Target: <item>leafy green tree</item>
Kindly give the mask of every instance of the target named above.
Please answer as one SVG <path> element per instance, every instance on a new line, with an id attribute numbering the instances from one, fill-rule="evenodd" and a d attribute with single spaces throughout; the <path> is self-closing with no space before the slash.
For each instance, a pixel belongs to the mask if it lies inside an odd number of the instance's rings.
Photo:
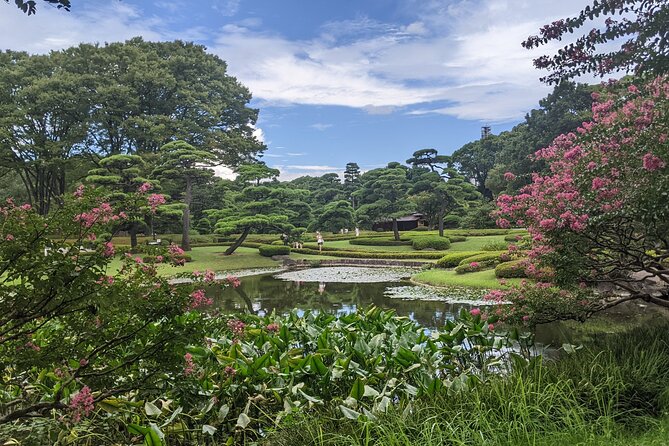
<path id="1" fill-rule="evenodd" d="M 244 183 L 255 182 L 256 186 L 259 186 L 262 180 L 276 180 L 280 174 L 280 170 L 268 167 L 264 162 L 256 162 L 258 163 L 246 164 L 242 164 L 234 171 L 238 174 L 237 179 Z"/>
<path id="2" fill-rule="evenodd" d="M 667 39 L 667 24 L 669 20 L 669 6 L 665 0 L 595 0 L 575 16 L 555 21 L 542 27 L 539 35 L 531 36 L 521 44 L 526 48 L 531 49 L 556 41 L 560 41 L 568 35 L 580 31 L 584 33 L 574 41 L 561 48 L 552 56 L 542 56 L 534 60 L 535 68 L 551 70 L 550 74 L 542 78 L 545 83 L 554 84 L 588 73 L 592 73 L 601 76 L 620 71 L 656 74 L 665 74 L 669 69 L 669 39 Z M 588 31 L 582 29 L 588 22 L 597 24 Z"/>
<path id="3" fill-rule="evenodd" d="M 153 186 L 150 181 L 142 176 L 142 171 L 146 168 L 146 164 L 140 156 L 136 155 L 113 155 L 102 159 L 98 162 L 100 167 L 90 170 L 88 175 L 85 179 L 86 182 L 103 187 L 110 191 L 110 202 L 113 204 L 119 204 L 125 202 L 131 194 L 136 193 L 144 183 Z M 137 234 L 142 226 L 141 219 L 135 218 L 124 223 L 121 228 L 127 230 L 130 236 L 131 244 L 133 248 L 137 246 Z"/>
<path id="4" fill-rule="evenodd" d="M 344 228 L 349 228 L 355 225 L 354 211 L 350 203 L 344 200 L 340 200 L 326 205 L 323 212 L 318 218 L 315 224 L 318 230 L 327 231 L 335 233 Z"/>
<path id="5" fill-rule="evenodd" d="M 359 187 L 361 171 L 357 163 L 351 162 L 346 164 L 344 175 L 344 189 L 348 195 L 351 202 L 351 207 L 355 210 L 356 206 L 356 202 L 353 193 L 358 190 Z"/>
<path id="6" fill-rule="evenodd" d="M 413 197 L 417 211 L 425 215 L 429 222 L 435 223 L 439 230 L 439 235 L 444 237 L 444 218 L 454 212 L 468 208 L 470 203 L 479 201 L 481 196 L 473 185 L 465 180 L 464 178 L 453 171 L 450 171 L 451 177 L 444 181 L 440 178 L 438 182 L 432 184 L 432 187 L 428 190 L 423 191 Z"/>
<path id="7" fill-rule="evenodd" d="M 439 166 L 450 162 L 450 156 L 438 155 L 438 150 L 429 148 L 431 149 L 422 149 L 414 152 L 411 158 L 409 158 L 405 163 L 412 165 L 413 168 L 428 167 L 432 172 L 436 172 L 436 170 Z"/>
<path id="8" fill-rule="evenodd" d="M 183 191 L 182 238 L 181 247 L 186 251 L 191 251 L 190 236 L 191 220 L 190 216 L 193 193 L 193 187 L 196 182 L 207 180 L 213 176 L 213 171 L 206 168 L 214 165 L 214 156 L 208 151 L 197 149 L 184 141 L 174 141 L 164 145 L 161 149 L 158 163 L 154 170 L 153 174 L 156 178 L 173 180 L 183 185 Z"/>
<path id="9" fill-rule="evenodd" d="M 488 199 L 492 199 L 492 191 L 487 188 L 485 184 L 489 173 L 495 163 L 496 154 L 500 151 L 502 146 L 498 137 L 492 135 L 482 139 L 468 143 L 453 153 L 452 159 L 461 174 L 475 183 L 480 193 Z"/>
<path id="10" fill-rule="evenodd" d="M 58 201 L 66 189 L 66 171 L 71 161 L 78 153 L 87 133 L 90 102 L 88 90 L 90 84 L 87 80 L 57 68 L 65 62 L 61 52 L 48 55 L 29 56 L 24 53 L 6 52 L 0 54 L 0 166 L 14 170 L 20 177 L 32 205 L 43 215 L 48 213 L 54 200 Z"/>
<path id="11" fill-rule="evenodd" d="M 379 221 L 383 219 L 392 219 L 395 240 L 399 240 L 400 236 L 396 219 L 413 211 L 414 205 L 407 199 L 409 190 L 411 185 L 407 177 L 407 168 L 397 163 L 389 163 L 388 167 L 369 171 L 361 176 L 361 188 L 356 194 L 361 205 L 356 212 L 359 220 L 370 222 Z"/>

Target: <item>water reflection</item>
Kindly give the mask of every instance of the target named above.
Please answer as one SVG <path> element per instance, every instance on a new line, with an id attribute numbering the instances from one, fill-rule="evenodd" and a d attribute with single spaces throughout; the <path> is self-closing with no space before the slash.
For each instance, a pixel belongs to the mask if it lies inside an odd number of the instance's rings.
<path id="1" fill-rule="evenodd" d="M 470 309 L 471 304 L 434 301 L 405 300 L 384 296 L 385 289 L 399 285 L 413 286 L 409 283 L 400 282 L 386 283 L 354 283 L 294 282 L 275 279 L 271 274 L 241 277 L 241 285 L 237 288 L 213 289 L 207 294 L 215 298 L 215 306 L 226 312 L 249 312 L 257 314 L 267 314 L 275 311 L 280 314 L 295 309 L 303 311 L 310 309 L 337 315 L 342 315 L 357 311 L 359 307 L 365 308 L 373 305 L 387 309 L 393 309 L 401 316 L 406 316 L 427 327 L 432 328 L 440 327 L 463 308 Z"/>

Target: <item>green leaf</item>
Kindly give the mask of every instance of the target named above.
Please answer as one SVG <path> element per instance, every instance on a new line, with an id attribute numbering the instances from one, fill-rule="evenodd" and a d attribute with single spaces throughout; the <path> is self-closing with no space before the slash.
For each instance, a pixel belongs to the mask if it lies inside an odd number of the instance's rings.
<path id="1" fill-rule="evenodd" d="M 360 378 L 357 378 L 353 384 L 353 385 L 350 392 L 350 397 L 355 398 L 353 399 L 360 400 L 364 395 L 365 390 L 365 386 L 364 384 Z"/>
<path id="2" fill-rule="evenodd" d="M 311 361 L 312 369 L 316 371 L 319 375 L 324 376 L 328 373 L 328 368 L 323 362 L 320 356 L 316 355 L 312 356 Z"/>
<path id="3" fill-rule="evenodd" d="M 156 406 L 151 402 L 147 401 L 146 403 L 145 401 L 144 409 L 147 416 L 157 416 L 161 414 L 162 413 L 161 409 Z"/>
<path id="4" fill-rule="evenodd" d="M 344 416 L 349 419 L 356 420 L 361 416 L 361 413 L 339 404 L 339 408 Z"/>

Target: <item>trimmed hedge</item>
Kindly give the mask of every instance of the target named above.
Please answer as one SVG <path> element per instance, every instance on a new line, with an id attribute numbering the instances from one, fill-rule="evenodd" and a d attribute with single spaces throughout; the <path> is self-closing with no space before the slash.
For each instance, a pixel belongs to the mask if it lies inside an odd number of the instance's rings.
<path id="1" fill-rule="evenodd" d="M 261 245 L 258 249 L 261 256 L 267 257 L 271 257 L 277 255 L 286 255 L 290 254 L 291 250 L 289 246 L 280 245 Z"/>
<path id="2" fill-rule="evenodd" d="M 498 264 L 495 269 L 495 276 L 499 278 L 527 278 L 525 267 L 527 259 L 519 259 L 511 261 Z"/>
<path id="3" fill-rule="evenodd" d="M 421 237 L 414 237 L 412 247 L 416 250 L 420 250 L 430 248 L 437 250 L 445 250 L 449 249 L 451 243 L 449 237 L 429 236 L 425 236 Z"/>
<path id="4" fill-rule="evenodd" d="M 447 235 L 447 236 L 451 243 L 462 242 L 466 241 L 467 239 L 467 237 L 466 236 L 456 235 Z"/>
<path id="5" fill-rule="evenodd" d="M 440 259 L 440 260 L 436 262 L 436 266 L 442 268 L 450 268 L 458 266 L 463 259 L 477 255 L 486 253 L 482 251 L 462 251 L 460 252 L 455 252 L 447 254 Z"/>
<path id="6" fill-rule="evenodd" d="M 426 226 L 419 226 L 415 228 L 410 230 L 411 231 L 417 231 L 419 232 L 428 231 L 431 229 Z"/>
<path id="7" fill-rule="evenodd" d="M 327 251 L 319 252 L 317 249 L 304 248 L 300 249 L 292 249 L 292 252 L 297 253 L 311 255 L 325 255 L 334 257 L 355 258 L 384 259 L 395 259 L 399 260 L 408 259 L 437 259 L 442 257 L 445 253 L 436 251 L 432 252 L 374 252 L 352 251 Z"/>
<path id="8" fill-rule="evenodd" d="M 503 260 L 499 257 L 503 254 L 507 254 L 506 251 L 489 251 L 491 252 L 486 252 L 468 257 L 460 261 L 459 265 L 467 265 L 472 262 L 478 262 L 480 263 L 490 261 L 495 261 L 497 264 Z"/>
<path id="9" fill-rule="evenodd" d="M 141 259 L 146 263 L 154 263 L 156 260 L 156 256 L 154 255 L 144 255 Z M 193 261 L 192 257 L 191 256 L 187 254 L 182 254 L 184 255 L 179 256 L 179 258 L 183 258 L 185 262 L 189 263 Z"/>
<path id="10" fill-rule="evenodd" d="M 504 239 L 505 241 L 510 242 L 517 242 L 521 240 L 526 237 L 528 236 L 518 233 L 516 234 L 510 234 L 505 236 Z"/>
<path id="11" fill-rule="evenodd" d="M 495 260 L 489 260 L 485 261 L 477 262 L 475 261 L 457 266 L 454 270 L 457 274 L 461 274 L 475 272 L 484 270 L 493 267 L 498 262 Z"/>
<path id="12" fill-rule="evenodd" d="M 357 238 L 349 240 L 349 244 L 354 245 L 379 246 L 394 246 L 411 245 L 412 241 L 407 238 L 402 238 L 398 241 L 388 238 Z"/>

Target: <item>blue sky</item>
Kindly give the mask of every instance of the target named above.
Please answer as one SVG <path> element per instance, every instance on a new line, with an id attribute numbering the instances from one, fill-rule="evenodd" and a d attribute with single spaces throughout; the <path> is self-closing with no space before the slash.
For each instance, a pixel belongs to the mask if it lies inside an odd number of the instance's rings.
<path id="1" fill-rule="evenodd" d="M 364 170 L 407 159 L 414 150 L 431 147 L 446 155 L 479 136 L 481 124 L 491 124 L 494 134 L 511 128 L 551 90 L 537 81 L 541 74 L 533 68 L 531 60 L 540 53 L 524 50 L 519 43 L 545 23 L 577 12 L 586 3 L 581 0 L 358 0 L 217 0 L 73 0 L 73 12 L 67 13 L 42 4 L 36 16 L 26 17 L 11 5 L 0 4 L 0 48 L 41 53 L 85 42 L 121 41 L 141 34 L 146 40 L 190 40 L 200 43 L 229 63 L 229 72 L 247 86 L 255 96 L 252 105 L 260 110 L 257 134 L 269 147 L 264 158 L 269 165 L 280 168 L 283 179 L 341 171 L 347 162 L 357 162 Z M 555 48 L 541 48 L 540 54 Z"/>

